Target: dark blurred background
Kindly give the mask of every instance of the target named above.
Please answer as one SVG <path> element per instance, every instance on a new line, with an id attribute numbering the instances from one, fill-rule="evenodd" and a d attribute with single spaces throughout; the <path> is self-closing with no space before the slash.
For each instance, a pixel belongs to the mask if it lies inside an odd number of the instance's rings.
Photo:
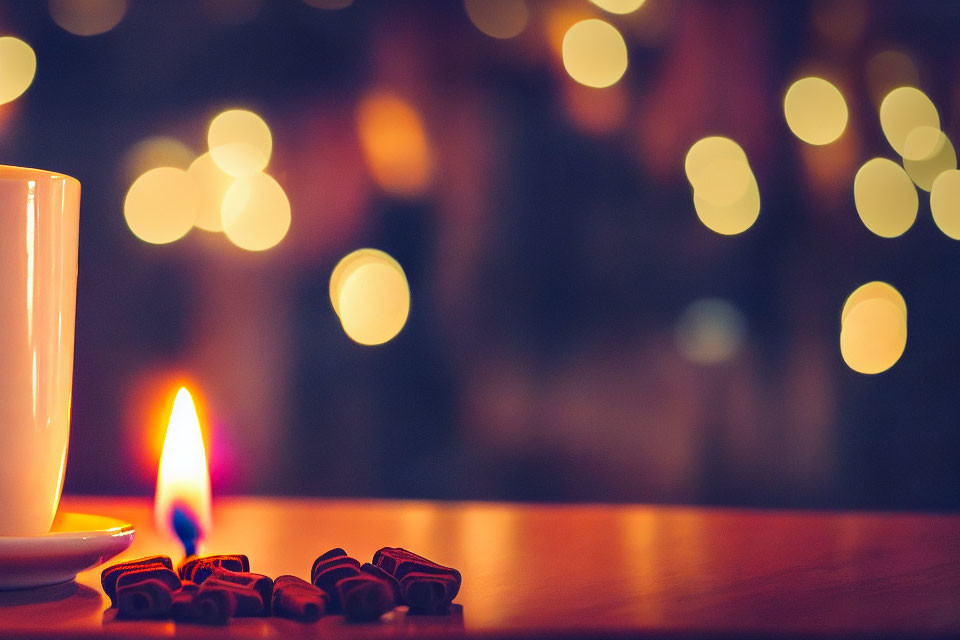
<path id="1" fill-rule="evenodd" d="M 609 14 L 585 0 L 527 1 L 522 31 L 512 38 L 492 38 L 473 24 L 461 0 L 410 2 L 321 0 L 130 0 L 118 25 L 99 35 L 75 36 L 51 18 L 55 3 L 5 0 L 0 5 L 0 33 L 28 41 L 38 56 L 35 80 L 21 98 L 0 107 L 0 162 L 62 170 L 83 182 L 73 418 L 66 492 L 147 494 L 153 490 L 163 422 L 177 384 L 185 380 L 202 405 L 215 492 L 474 499 L 673 502 L 766 506 L 957 510 L 960 505 L 960 247 L 935 227 L 924 192 L 915 226 L 898 239 L 878 238 L 861 224 L 853 203 L 852 178 L 863 161 L 878 155 L 896 159 L 879 128 L 877 101 L 899 82 L 919 85 L 939 108 L 943 131 L 953 138 L 960 114 L 960 3 L 864 1 L 780 2 L 649 0 L 628 16 Z M 210 118 L 231 106 L 254 110 L 273 130 L 273 154 L 267 169 L 288 194 L 293 220 L 284 241 L 266 252 L 245 252 L 220 235 L 196 229 L 177 242 L 157 246 L 138 239 L 124 221 L 124 195 L 144 166 L 144 145 L 157 136 L 173 139 L 195 156 L 205 151 Z M 346 336 L 328 298 L 329 275 L 341 256 L 367 245 L 388 251 L 404 267 L 411 291 L 411 314 L 399 336 L 381 346 L 363 347 Z M 684 155 L 695 141 L 712 133 L 730 136 L 745 148 L 762 194 L 759 220 L 741 235 L 719 236 L 699 222 L 683 170 Z M 850 291 L 870 280 L 888 280 L 904 294 L 910 321 L 906 351 L 892 369 L 871 377 L 846 367 L 839 348 L 840 310 Z M 409 136 L 421 145 L 419 178 L 397 187 L 378 177 L 358 128 L 357 109 L 377 94 L 391 96 L 414 113 Z M 607 90 L 580 86 L 563 70 L 558 40 L 570 24 L 587 16 L 607 20 L 625 36 L 630 58 L 625 77 Z M 851 118 L 843 136 L 831 146 L 810 147 L 793 136 L 784 121 L 783 94 L 793 81 L 813 71 L 830 77 L 846 96 Z"/>

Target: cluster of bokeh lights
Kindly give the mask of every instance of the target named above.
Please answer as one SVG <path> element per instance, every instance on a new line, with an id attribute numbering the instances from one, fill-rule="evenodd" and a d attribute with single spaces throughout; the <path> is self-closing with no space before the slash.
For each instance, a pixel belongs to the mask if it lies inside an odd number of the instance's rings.
<path id="1" fill-rule="evenodd" d="M 185 146 L 165 138 L 137 146 L 137 156 L 130 161 L 139 168 L 152 162 L 162 164 L 142 172 L 129 187 L 124 203 L 124 217 L 133 234 L 147 243 L 166 244 L 182 238 L 194 227 L 210 232 L 221 232 L 237 247 L 250 251 L 262 251 L 276 246 L 287 234 L 291 221 L 291 208 L 285 192 L 275 179 L 264 172 L 272 153 L 272 135 L 265 121 L 249 110 L 231 109 L 218 114 L 210 123 L 207 139 L 209 150 L 193 159 L 186 168 L 182 167 Z"/>
<path id="2" fill-rule="evenodd" d="M 133 234 L 145 242 L 165 245 L 183 237 L 193 228 L 224 235 L 239 248 L 260 252 L 281 243 L 290 228 L 291 206 L 282 186 L 266 172 L 273 149 L 273 133 L 259 114 L 232 108 L 214 117 L 208 129 L 207 150 L 199 156 L 177 139 L 160 137 L 143 141 L 130 153 L 127 169 L 132 181 L 124 202 L 124 217 Z M 917 220 L 920 202 L 918 189 L 928 193 L 933 222 L 946 236 L 960 241 L 960 177 L 954 145 L 942 128 L 938 108 L 919 87 L 918 72 L 908 54 L 886 50 L 869 60 L 866 79 L 878 107 L 880 127 L 896 158 L 875 157 L 862 162 L 851 184 L 855 209 L 866 230 L 883 239 L 896 238 L 907 232 Z M 422 116 L 412 103 L 392 91 L 374 90 L 360 98 L 356 111 L 357 136 L 371 177 L 385 192 L 402 197 L 421 197 L 432 184 L 437 164 Z M 409 314 L 410 294 L 404 270 L 390 255 L 374 249 L 360 249 L 343 258 L 330 276 L 330 300 L 348 337 L 363 345 L 383 344 L 401 332 Z M 705 228 L 727 237 L 745 232 L 758 220 L 761 206 L 760 188 L 743 147 L 727 136 L 711 135 L 696 141 L 687 152 L 683 166 L 692 190 L 693 209 Z M 614 21 L 640 8 L 645 0 L 588 0 L 608 16 L 583 9 L 551 12 L 551 43 L 568 78 L 579 85 L 608 92 L 624 78 L 630 61 L 627 43 Z M 876 374 L 891 368 L 904 352 L 907 335 L 907 307 L 901 294 L 889 283 L 871 282 L 856 289 L 844 303 L 841 316 L 840 351 L 845 364 L 859 373 Z M 851 112 L 840 87 L 828 78 L 812 75 L 799 78 L 784 91 L 783 112 L 788 129 L 803 143 L 819 147 L 834 144 L 846 133 Z M 745 323 L 739 311 L 725 300 L 706 298 L 691 304 L 677 325 L 677 347 L 691 361 L 709 365 L 730 358 L 743 341 Z M 112 31 L 126 16 L 129 0 L 48 0 L 49 16 L 63 29 L 81 38 Z M 522 34 L 532 19 L 527 0 L 463 0 L 466 17 L 484 34 L 503 41 Z M 33 82 L 38 62 L 31 46 L 14 36 L 0 37 L 0 104 L 18 99 Z M 302 0 L 319 9 L 343 9 L 352 0 Z"/>
<path id="3" fill-rule="evenodd" d="M 960 240 L 960 173 L 953 144 L 942 130 L 939 114 L 933 102 L 918 87 L 897 85 L 883 95 L 879 105 L 879 119 L 884 136 L 901 162 L 883 157 L 870 158 L 860 166 L 853 181 L 854 204 L 860 219 L 868 231 L 882 238 L 896 238 L 907 232 L 916 220 L 919 207 L 918 189 L 930 192 L 930 208 L 935 225 L 948 237 Z M 693 190 L 693 203 L 698 217 L 707 228 L 722 235 L 740 234 L 750 228 L 758 217 L 760 205 L 759 191 L 743 149 L 736 142 L 723 136 L 711 136 L 694 142 L 685 159 L 685 172 Z M 844 361 L 853 371 L 877 375 L 893 366 L 904 352 L 907 336 L 906 305 L 900 293 L 890 284 L 875 281 L 858 288 L 843 305 L 839 347 Z M 822 77 L 810 76 L 796 80 L 786 91 L 783 103 L 784 117 L 791 132 L 804 143 L 817 146 L 829 145 L 840 139 L 848 126 L 849 112 L 846 100 L 837 85 Z M 883 52 L 896 69 L 895 80 L 916 75 L 908 58 L 897 52 Z M 870 70 L 876 84 L 888 80 L 876 69 Z M 677 335 L 696 335 L 689 328 Z"/>

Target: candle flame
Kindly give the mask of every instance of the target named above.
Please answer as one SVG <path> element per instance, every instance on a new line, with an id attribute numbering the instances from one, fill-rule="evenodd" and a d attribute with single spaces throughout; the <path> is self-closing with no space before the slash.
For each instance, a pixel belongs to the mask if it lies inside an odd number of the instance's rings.
<path id="1" fill-rule="evenodd" d="M 157 528 L 181 539 L 188 551 L 211 530 L 211 490 L 206 455 L 198 418 L 192 397 L 186 387 L 181 387 L 175 398 L 162 450 L 158 472 L 155 502 L 155 519 Z"/>

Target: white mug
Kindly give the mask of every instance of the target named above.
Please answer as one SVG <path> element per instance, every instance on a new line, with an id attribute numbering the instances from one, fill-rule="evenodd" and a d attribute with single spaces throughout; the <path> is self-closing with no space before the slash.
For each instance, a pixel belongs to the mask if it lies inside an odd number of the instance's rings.
<path id="1" fill-rule="evenodd" d="M 69 432 L 74 342 L 80 184 L 76 179 L 54 172 L 0 165 L 0 536 L 21 536 L 48 533 L 55 515 L 63 483 Z"/>

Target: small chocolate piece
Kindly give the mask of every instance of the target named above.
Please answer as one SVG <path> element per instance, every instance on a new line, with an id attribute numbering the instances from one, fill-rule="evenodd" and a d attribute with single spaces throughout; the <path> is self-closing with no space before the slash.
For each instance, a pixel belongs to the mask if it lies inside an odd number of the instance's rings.
<path id="1" fill-rule="evenodd" d="M 190 580 L 200 584 L 217 569 L 239 572 L 249 572 L 250 568 L 248 557 L 239 553 L 229 555 L 218 555 L 194 557 L 188 559 L 178 568 L 181 579 Z"/>
<path id="2" fill-rule="evenodd" d="M 372 621 L 378 619 L 385 613 L 393 609 L 395 603 L 392 591 L 388 583 L 380 579 L 367 574 L 359 575 L 342 579 L 337 582 L 336 586 L 342 609 L 347 619 L 354 621 Z"/>
<path id="3" fill-rule="evenodd" d="M 458 570 L 441 565 L 404 549 L 385 547 L 376 552 L 373 559 L 373 564 L 391 575 L 401 584 L 401 601 L 411 607 L 414 612 L 433 613 L 446 610 L 458 593 L 462 582 L 462 576 Z M 404 580 L 409 576 L 415 576 L 405 587 Z M 408 598 L 414 598 L 413 603 Z"/>
<path id="4" fill-rule="evenodd" d="M 122 587 L 138 584 L 148 580 L 156 580 L 162 583 L 171 593 L 180 589 L 182 583 L 175 572 L 163 565 L 159 564 L 154 564 L 134 569 L 121 573 L 116 582 L 117 593 L 119 598 L 119 592 Z"/>
<path id="5" fill-rule="evenodd" d="M 415 572 L 448 575 L 454 578 L 459 585 L 462 581 L 462 576 L 458 570 L 438 564 L 426 558 L 400 548 L 391 548 L 387 547 L 380 550 L 374 555 L 373 564 L 383 569 L 392 575 L 400 582 L 407 573 Z"/>
<path id="6" fill-rule="evenodd" d="M 277 578 L 274 582 L 274 590 L 272 598 L 272 610 L 274 615 L 286 617 L 305 622 L 313 622 L 325 613 L 328 597 L 323 590 L 295 576 L 285 575 Z"/>
<path id="7" fill-rule="evenodd" d="M 237 572 L 219 569 L 209 578 L 233 583 L 256 590 L 260 595 L 263 602 L 268 606 L 272 596 L 274 584 L 273 580 L 265 575 L 246 572 Z"/>
<path id="8" fill-rule="evenodd" d="M 365 563 L 360 568 L 361 573 L 368 574 L 384 581 L 390 586 L 394 596 L 395 605 L 401 603 L 401 591 L 399 582 L 390 574 L 379 567 L 370 563 Z"/>
<path id="9" fill-rule="evenodd" d="M 402 600 L 410 607 L 410 613 L 434 614 L 445 613 L 449 607 L 458 590 L 458 586 L 452 577 L 444 575 L 413 572 L 407 574 L 400 583 L 401 587 Z"/>
<path id="10" fill-rule="evenodd" d="M 327 595 L 329 600 L 327 610 L 330 612 L 336 613 L 341 611 L 341 605 L 336 587 L 337 582 L 342 579 L 357 576 L 360 574 L 358 566 L 348 562 L 344 562 L 333 566 L 326 566 L 318 571 L 313 580 L 313 584 L 323 590 Z"/>
<path id="11" fill-rule="evenodd" d="M 104 591 L 111 601 L 111 607 L 116 607 L 116 584 L 117 580 L 121 574 L 132 569 L 149 565 L 159 564 L 169 569 L 173 568 L 172 560 L 168 556 L 156 555 L 123 562 L 108 567 L 102 571 L 101 578 L 101 584 Z"/>
<path id="12" fill-rule="evenodd" d="M 215 591 L 229 594 L 235 601 L 234 616 L 239 617 L 257 617 L 269 615 L 269 601 L 264 602 L 259 592 L 252 588 L 213 577 L 204 581 L 198 592 L 198 597 L 202 594 Z"/>
<path id="13" fill-rule="evenodd" d="M 130 619 L 155 618 L 165 617 L 169 614 L 172 602 L 172 592 L 163 581 L 155 579 L 148 579 L 129 585 L 118 584 L 117 591 L 117 618 Z"/>

